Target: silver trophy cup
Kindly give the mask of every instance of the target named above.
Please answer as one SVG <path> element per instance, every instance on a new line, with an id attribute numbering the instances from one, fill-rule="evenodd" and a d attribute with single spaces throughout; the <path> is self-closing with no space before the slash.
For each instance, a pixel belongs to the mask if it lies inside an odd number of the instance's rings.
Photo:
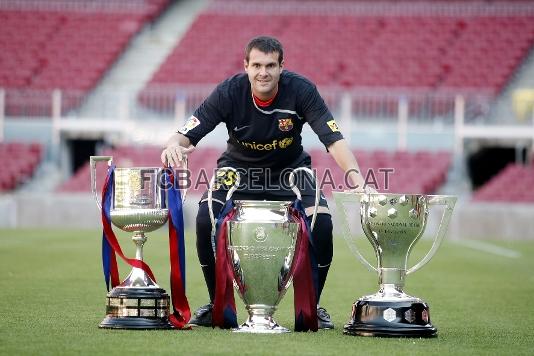
<path id="1" fill-rule="evenodd" d="M 146 233 L 154 231 L 164 225 L 168 218 L 168 210 L 166 206 L 167 196 L 162 183 L 162 168 L 116 168 L 110 212 L 111 221 L 113 225 L 124 231 L 133 233 L 132 239 L 136 246 L 136 259 L 143 261 L 143 246 L 147 239 Z M 171 328 L 168 318 L 170 309 L 170 299 L 166 291 L 156 284 L 142 269 L 134 267 L 124 281 L 107 293 L 106 316 L 99 326 L 102 328 L 131 329 L 162 329 Z M 113 158 L 109 156 L 90 156 L 91 172 L 91 187 L 98 207 L 102 209 L 96 189 L 96 162 L 101 161 L 107 161 L 111 166 Z"/>
<path id="2" fill-rule="evenodd" d="M 228 223 L 227 235 L 228 247 L 227 253 L 232 264 L 234 287 L 243 301 L 248 312 L 248 318 L 241 326 L 233 331 L 243 333 L 286 333 L 291 330 L 279 325 L 273 318 L 278 305 L 292 281 L 293 265 L 296 261 L 295 250 L 299 243 L 308 243 L 299 241 L 299 223 L 289 214 L 290 201 L 235 200 L 236 214 Z M 315 177 L 312 171 L 306 168 L 296 168 L 290 176 L 290 183 L 298 199 L 302 198 L 294 183 L 296 171 L 304 171 Z M 215 223 L 213 218 L 211 192 L 214 182 L 212 178 L 208 192 L 208 202 L 213 228 Z M 312 228 L 315 220 L 319 198 L 319 190 L 317 190 Z M 226 199 L 230 199 L 233 192 L 239 184 L 239 177 L 233 187 L 228 193 Z M 233 171 L 235 175 L 239 176 L 236 170 L 230 167 L 226 167 L 218 169 Z"/>
<path id="3" fill-rule="evenodd" d="M 355 302 L 352 309 L 351 318 L 344 328 L 344 334 L 367 336 L 403 336 L 424 337 L 433 336 L 438 332 L 431 322 L 428 304 L 419 298 L 408 295 L 404 291 L 406 276 L 416 271 L 430 261 L 438 249 L 444 237 L 456 200 L 454 196 L 390 194 L 374 193 L 364 194 L 345 192 L 333 192 L 339 217 L 341 216 L 344 236 L 356 257 L 370 269 L 378 272 L 380 289 L 377 293 L 362 297 Z M 408 268 L 408 261 L 411 251 L 425 230 L 430 209 L 433 205 L 445 205 L 444 211 L 430 250 L 414 267 Z M 377 258 L 377 268 L 368 262 L 360 252 L 352 237 L 349 224 L 355 217 L 346 214 L 346 203 L 360 202 L 360 215 L 363 231 L 373 248 Z"/>

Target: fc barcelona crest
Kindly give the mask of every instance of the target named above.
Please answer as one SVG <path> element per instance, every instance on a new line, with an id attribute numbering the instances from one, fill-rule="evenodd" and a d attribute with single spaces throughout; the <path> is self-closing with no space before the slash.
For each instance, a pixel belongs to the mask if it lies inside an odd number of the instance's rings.
<path id="1" fill-rule="evenodd" d="M 292 118 L 287 118 L 283 119 L 279 119 L 279 129 L 282 131 L 290 131 L 293 127 L 293 125 Z"/>

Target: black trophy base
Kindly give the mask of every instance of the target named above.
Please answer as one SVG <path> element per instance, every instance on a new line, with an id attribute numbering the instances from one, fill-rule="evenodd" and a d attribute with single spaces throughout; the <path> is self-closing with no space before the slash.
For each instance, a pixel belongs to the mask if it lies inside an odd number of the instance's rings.
<path id="1" fill-rule="evenodd" d="M 344 326 L 344 334 L 348 335 L 367 336 L 390 337 L 435 337 L 437 334 L 437 329 L 431 324 L 430 319 L 429 308 L 426 303 L 419 301 L 388 301 L 366 300 L 358 300 L 353 306 L 351 318 L 348 323 Z"/>
<path id="2" fill-rule="evenodd" d="M 104 320 L 99 324 L 99 328 L 112 329 L 137 329 L 141 330 L 156 329 L 171 329 L 172 327 L 168 320 L 157 320 L 149 318 L 135 317 L 114 317 L 106 316 Z"/>
<path id="3" fill-rule="evenodd" d="M 153 329 L 170 329 L 173 327 L 169 320 L 169 313 L 170 299 L 164 289 L 158 288 L 126 288 L 116 287 L 108 293 L 106 307 L 106 316 L 99 326 L 101 328 L 116 329 L 138 329 L 142 330 Z"/>

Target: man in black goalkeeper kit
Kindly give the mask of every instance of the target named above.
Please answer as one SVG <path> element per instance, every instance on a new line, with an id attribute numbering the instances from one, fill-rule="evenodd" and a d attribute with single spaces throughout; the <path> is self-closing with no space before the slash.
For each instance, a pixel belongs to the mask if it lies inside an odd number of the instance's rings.
<path id="1" fill-rule="evenodd" d="M 342 170 L 347 173 L 348 182 L 355 190 L 363 191 L 364 181 L 356 161 L 333 118 L 316 88 L 309 80 L 295 73 L 283 70 L 283 47 L 275 38 L 262 36 L 252 39 L 246 47 L 244 65 L 246 73 L 238 74 L 222 82 L 199 107 L 178 132 L 169 139 L 161 156 L 162 162 L 178 168 L 183 157 L 193 150 L 200 140 L 220 123 L 224 123 L 228 131 L 227 149 L 218 160 L 218 167 L 234 167 L 240 171 L 242 183 L 247 180 L 247 188 L 236 190 L 232 199 L 264 200 L 294 200 L 295 196 L 280 173 L 299 167 L 311 167 L 311 157 L 303 150 L 301 132 L 304 124 L 308 123 Z M 190 325 L 211 326 L 215 284 L 215 263 L 211 240 L 211 225 L 205 193 L 200 203 L 196 223 L 198 257 L 202 268 L 209 293 L 211 303 L 199 308 L 190 320 Z M 314 240 L 314 253 L 318 263 L 319 297 L 322 291 L 333 255 L 332 222 L 327 203 L 322 194 L 315 225 L 312 233 Z M 315 201 L 315 191 L 308 178 L 308 183 L 302 190 L 302 202 L 310 221 Z M 318 325 L 320 329 L 330 329 L 334 327 L 329 315 L 324 308 L 317 306 Z M 225 201 L 226 191 L 220 190 L 213 192 L 213 208 L 216 217 Z M 258 169 L 264 174 L 254 181 L 253 176 L 257 178 Z M 273 185 L 281 188 L 273 190 Z"/>

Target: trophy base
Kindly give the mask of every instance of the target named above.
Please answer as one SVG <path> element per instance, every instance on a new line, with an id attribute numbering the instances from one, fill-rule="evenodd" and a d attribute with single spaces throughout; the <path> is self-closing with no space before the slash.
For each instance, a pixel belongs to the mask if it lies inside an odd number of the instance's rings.
<path id="1" fill-rule="evenodd" d="M 358 300 L 353 306 L 351 318 L 348 323 L 344 326 L 344 334 L 348 335 L 367 336 L 394 337 L 433 337 L 437 335 L 437 329 L 431 324 L 428 305 L 422 301 L 414 298 L 414 300 L 396 301 Z"/>
<path id="2" fill-rule="evenodd" d="M 290 333 L 290 330 L 286 328 L 281 326 L 277 323 L 271 318 L 260 318 L 256 316 L 254 317 L 249 317 L 247 321 L 238 328 L 232 330 L 233 332 L 240 333 L 270 334 Z"/>
<path id="3" fill-rule="evenodd" d="M 106 316 L 106 318 L 99 324 L 99 328 L 110 329 L 136 329 L 140 330 L 159 329 L 172 329 L 173 327 L 168 320 L 157 320 L 149 318 L 135 317 L 112 317 Z"/>
<path id="4" fill-rule="evenodd" d="M 169 314 L 170 298 L 163 288 L 132 288 L 116 287 L 109 292 L 107 296 L 106 311 L 106 318 L 99 324 L 99 328 L 120 329 L 170 329 L 173 327 L 169 320 Z"/>

